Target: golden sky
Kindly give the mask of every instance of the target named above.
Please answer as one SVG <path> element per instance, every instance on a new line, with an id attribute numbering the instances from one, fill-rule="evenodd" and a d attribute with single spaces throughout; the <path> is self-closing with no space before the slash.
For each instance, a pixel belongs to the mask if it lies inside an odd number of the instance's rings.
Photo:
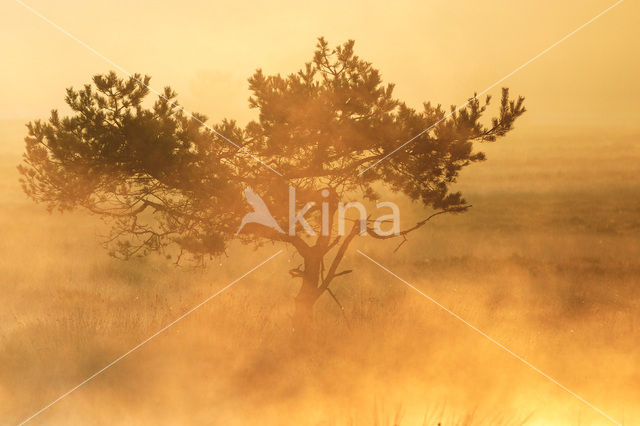
<path id="1" fill-rule="evenodd" d="M 169 83 L 179 94 L 179 100 L 189 110 L 205 113 L 214 122 L 226 116 L 244 122 L 252 116 L 247 106 L 247 77 L 259 66 L 269 73 L 289 73 L 310 59 L 317 35 L 324 35 L 332 44 L 355 38 L 357 52 L 380 69 L 385 80 L 396 83 L 396 96 L 417 107 L 424 99 L 447 105 L 463 103 L 474 91 L 481 91 L 610 5 L 614 0 L 548 1 L 402 1 L 396 2 L 334 1 L 312 2 L 288 1 L 253 2 L 192 0 L 148 3 L 124 1 L 97 2 L 25 0 L 31 6 L 127 70 L 153 75 L 152 86 L 158 89 Z M 529 112 L 518 125 L 528 130 L 559 126 L 576 132 L 595 128 L 618 132 L 637 132 L 639 128 L 640 62 L 639 3 L 627 0 L 503 83 L 516 94 L 526 95 Z M 50 109 L 63 107 L 64 88 L 88 82 L 91 75 L 115 68 L 12 0 L 0 4 L 0 24 L 3 64 L 0 75 L 3 82 L 0 120 L 19 122 L 47 116 Z"/>

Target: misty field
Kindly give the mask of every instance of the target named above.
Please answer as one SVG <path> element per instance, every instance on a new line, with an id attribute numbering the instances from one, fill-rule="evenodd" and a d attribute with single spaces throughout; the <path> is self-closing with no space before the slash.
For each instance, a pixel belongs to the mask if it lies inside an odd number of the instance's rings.
<path id="1" fill-rule="evenodd" d="M 609 424 L 606 419 L 353 251 L 344 262 L 356 273 L 341 278 L 332 288 L 344 307 L 344 316 L 333 300 L 325 296 L 318 304 L 313 331 L 304 340 L 292 334 L 290 318 L 296 286 L 287 273 L 298 259 L 286 252 L 34 419 L 32 424 L 244 424 L 381 425 Z M 607 145 L 593 140 L 566 146 L 549 142 L 519 163 L 504 160 L 517 150 L 517 141 L 490 155 L 491 167 L 478 166 L 460 181 L 473 208 L 466 214 L 439 218 L 393 253 L 397 242 L 385 244 L 365 239 L 357 247 L 444 305 L 619 421 L 632 426 L 640 416 L 640 210 L 637 138 L 629 138 Z M 17 187 L 17 156 L 7 155 L 2 159 L 1 237 L 0 384 L 0 424 L 17 424 L 275 252 L 279 247 L 233 246 L 226 257 L 211 259 L 206 269 L 175 266 L 159 255 L 127 262 L 110 258 L 100 245 L 101 225 L 87 214 L 47 214 L 44 208 L 28 202 Z M 564 155 L 582 145 L 582 150 L 568 161 Z"/>

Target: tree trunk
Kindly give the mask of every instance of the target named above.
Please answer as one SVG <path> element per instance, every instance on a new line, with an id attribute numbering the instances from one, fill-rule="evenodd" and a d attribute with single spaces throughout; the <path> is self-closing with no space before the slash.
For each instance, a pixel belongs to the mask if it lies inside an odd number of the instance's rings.
<path id="1" fill-rule="evenodd" d="M 299 291 L 295 299 L 295 309 L 292 318 L 293 326 L 295 331 L 301 331 L 309 327 L 313 322 L 313 308 L 315 303 L 322 294 L 320 287 L 321 259 L 316 257 L 309 257 L 304 259 L 304 270 L 302 276 L 302 283 Z"/>

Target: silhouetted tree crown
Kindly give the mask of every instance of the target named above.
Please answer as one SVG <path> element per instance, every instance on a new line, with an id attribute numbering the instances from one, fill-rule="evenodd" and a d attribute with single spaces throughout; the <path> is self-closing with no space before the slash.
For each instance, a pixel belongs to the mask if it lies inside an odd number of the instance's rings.
<path id="1" fill-rule="evenodd" d="M 497 116 L 484 125 L 481 120 L 491 99 L 472 98 L 466 106 L 445 119 L 450 110 L 425 102 L 418 111 L 393 97 L 393 84 L 383 84 L 379 70 L 355 54 L 353 40 L 333 49 L 320 37 L 312 60 L 294 74 L 268 76 L 258 69 L 249 79 L 249 106 L 259 111 L 258 119 L 241 128 L 235 121 L 225 120 L 207 129 L 205 115 L 187 115 L 176 102 L 176 95 L 168 86 L 152 105 L 148 101 L 150 76 L 135 75 L 122 80 L 113 72 L 97 76 L 80 90 L 68 89 L 65 100 L 74 113 L 62 119 L 54 109 L 49 120 L 29 123 L 24 160 L 19 167 L 25 192 L 36 201 L 46 203 L 50 209 L 67 210 L 82 207 L 108 220 L 113 227 L 107 243 L 113 255 L 126 258 L 154 251 L 166 251 L 172 245 L 200 260 L 223 252 L 229 240 L 237 238 L 245 242 L 282 241 L 294 245 L 306 264 L 289 272 L 304 279 L 301 294 L 312 305 L 338 274 L 337 266 L 356 232 L 337 237 L 332 219 L 330 236 L 310 237 L 282 234 L 256 226 L 245 227 L 245 232 L 235 235 L 241 219 L 248 209 L 242 195 L 248 185 L 266 201 L 275 219 L 285 227 L 288 219 L 288 186 L 296 187 L 296 204 L 321 200 L 320 191 L 329 190 L 332 216 L 338 201 L 379 199 L 382 188 L 402 193 L 436 213 L 465 211 L 467 204 L 460 193 L 449 191 L 464 166 L 486 159 L 483 153 L 474 149 L 474 142 L 492 142 L 510 132 L 516 119 L 525 112 L 522 97 L 511 100 L 507 89 L 503 89 Z M 432 125 L 431 129 L 363 174 L 359 173 Z M 307 218 L 316 230 L 320 227 L 318 207 Z M 279 172 L 280 176 L 240 150 L 239 146 Z M 337 252 L 325 271 L 324 259 L 335 247 Z M 402 233 L 418 229 L 426 220 Z M 237 146 L 225 141 L 220 135 L 234 142 Z"/>

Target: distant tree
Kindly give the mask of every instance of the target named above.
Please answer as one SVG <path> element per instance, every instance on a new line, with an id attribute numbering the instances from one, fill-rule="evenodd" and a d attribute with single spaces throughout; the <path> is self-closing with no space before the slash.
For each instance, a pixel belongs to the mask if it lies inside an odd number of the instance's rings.
<path id="1" fill-rule="evenodd" d="M 289 273 L 302 281 L 295 303 L 294 326 L 311 318 L 314 303 L 326 292 L 334 279 L 349 272 L 338 269 L 351 241 L 363 231 L 375 238 L 401 238 L 424 225 L 429 218 L 391 236 L 374 231 L 371 218 L 357 219 L 344 235 L 338 235 L 336 217 L 339 203 L 354 200 L 376 201 L 384 189 L 403 194 L 423 205 L 430 215 L 465 211 L 468 207 L 460 192 L 448 191 L 464 166 L 486 159 L 483 153 L 474 150 L 474 142 L 491 142 L 511 131 L 514 121 L 525 111 L 522 97 L 510 101 L 507 89 L 503 89 L 498 116 L 487 125 L 480 123 L 491 97 L 482 102 L 474 96 L 467 105 L 444 120 L 448 110 L 425 102 L 419 112 L 393 97 L 393 84 L 383 85 L 379 71 L 354 54 L 353 40 L 333 49 L 320 37 L 312 60 L 295 74 L 267 76 L 259 69 L 249 78 L 249 107 L 259 110 L 259 118 L 242 128 L 235 121 L 225 120 L 208 130 L 204 115 L 187 116 L 176 102 L 176 95 L 168 86 L 152 106 L 146 101 L 150 77 L 138 75 L 122 80 L 113 72 L 97 76 L 81 90 L 67 89 L 65 100 L 74 113 L 62 119 L 54 109 L 48 122 L 29 122 L 24 159 L 19 167 L 23 189 L 34 201 L 46 203 L 51 211 L 83 208 L 109 221 L 111 232 L 105 243 L 111 254 L 124 259 L 160 251 L 169 257 L 175 249 L 176 263 L 188 257 L 202 263 L 208 256 L 221 255 L 230 239 L 260 245 L 272 240 L 292 245 L 303 260 L 301 265 Z M 243 198 L 243 191 L 250 186 L 247 194 L 259 194 L 283 232 L 268 226 L 249 223 L 237 234 L 243 216 L 251 210 Z M 317 235 L 307 235 L 298 223 L 292 236 L 288 231 L 290 186 L 296 189 L 296 209 L 315 201 L 305 218 Z M 364 173 L 358 173 L 391 153 L 395 148 L 434 124 L 433 128 Z M 247 151 L 284 176 L 280 176 L 245 153 Z M 326 232 L 322 232 L 323 207 L 324 211 Z"/>

